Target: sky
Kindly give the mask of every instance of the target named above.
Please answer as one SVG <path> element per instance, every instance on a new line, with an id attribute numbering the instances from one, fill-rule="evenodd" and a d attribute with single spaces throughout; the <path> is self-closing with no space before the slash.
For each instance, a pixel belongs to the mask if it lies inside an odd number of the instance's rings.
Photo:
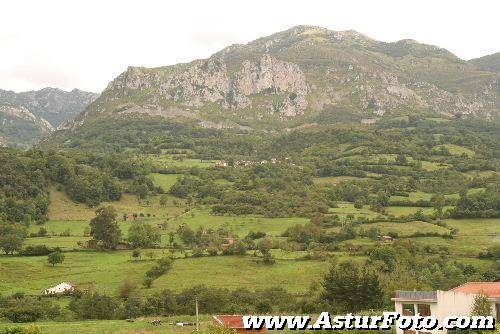
<path id="1" fill-rule="evenodd" d="M 8 0 L 2 1 L 0 25 L 0 89 L 19 91 L 35 90 L 50 86 L 68 90 L 75 88 L 100 93 L 111 80 L 130 66 L 163 66 L 207 57 L 230 44 L 243 43 L 300 25 L 313 25 L 335 30 L 355 30 L 372 38 L 388 42 L 409 38 L 428 44 L 436 45 L 447 49 L 463 59 L 470 59 L 500 51 L 500 1 L 494 0 L 461 1 L 457 0 L 299 0 L 143 0 L 139 1 L 121 0 Z"/>

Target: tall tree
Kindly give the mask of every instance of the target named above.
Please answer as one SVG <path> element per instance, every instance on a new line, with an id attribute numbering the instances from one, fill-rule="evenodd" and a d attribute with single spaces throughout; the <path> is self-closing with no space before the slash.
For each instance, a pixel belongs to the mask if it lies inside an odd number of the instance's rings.
<path id="1" fill-rule="evenodd" d="M 473 316 L 491 316 L 492 314 L 492 305 L 490 301 L 488 300 L 487 296 L 482 293 L 479 293 L 479 294 L 475 296 L 473 303 L 471 314 Z"/>
<path id="2" fill-rule="evenodd" d="M 119 228 L 116 220 L 117 216 L 116 210 L 111 206 L 103 207 L 96 210 L 96 216 L 90 222 L 90 227 L 91 229 L 90 234 L 93 238 L 95 240 L 101 241 L 104 247 L 108 249 L 116 249 L 116 247 L 121 240 L 121 232 Z"/>
<path id="3" fill-rule="evenodd" d="M 22 225 L 18 224 L 8 223 L 10 224 L 0 222 L 0 248 L 7 254 L 12 254 L 16 251 L 21 250 L 22 245 L 26 236 L 26 229 Z"/>
<path id="4" fill-rule="evenodd" d="M 352 261 L 347 261 L 340 264 L 333 262 L 329 271 L 325 276 L 322 284 L 324 291 L 322 294 L 322 299 L 333 307 L 336 311 L 347 312 L 354 312 L 362 310 L 375 309 L 381 305 L 383 295 L 378 276 L 375 272 L 371 271 L 368 266 L 364 265 L 361 266 Z"/>
<path id="5" fill-rule="evenodd" d="M 441 219 L 443 216 L 443 209 L 446 203 L 446 201 L 445 197 L 441 194 L 436 194 L 438 195 L 433 196 L 431 200 L 431 202 L 434 208 L 436 216 Z"/>
<path id="6" fill-rule="evenodd" d="M 145 223 L 139 224 L 141 223 L 132 225 L 129 229 L 128 236 L 129 243 L 130 241 L 135 248 L 143 248 L 152 247 L 161 242 L 161 236 L 157 229 L 149 224 Z"/>

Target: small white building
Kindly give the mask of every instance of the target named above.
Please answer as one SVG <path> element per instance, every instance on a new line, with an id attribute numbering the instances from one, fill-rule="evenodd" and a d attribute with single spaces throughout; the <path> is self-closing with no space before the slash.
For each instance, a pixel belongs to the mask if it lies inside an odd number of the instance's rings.
<path id="1" fill-rule="evenodd" d="M 470 316 L 472 309 L 475 297 L 481 293 L 487 296 L 492 305 L 492 314 L 497 322 L 500 318 L 500 282 L 470 282 L 448 291 L 397 291 L 395 298 L 391 298 L 395 303 L 395 311 L 404 316 L 412 316 L 418 313 L 422 316 L 432 316 L 438 319 L 439 323 L 442 324 L 444 319 L 449 316 Z M 418 331 L 418 334 L 425 334 L 429 333 L 436 334 L 442 334 L 447 333 L 447 330 L 436 330 L 429 331 Z M 402 330 L 398 328 L 396 334 L 417 334 L 417 330 Z"/>
<path id="2" fill-rule="evenodd" d="M 43 293 L 44 294 L 46 295 L 51 294 L 56 294 L 63 293 L 67 291 L 73 291 L 75 290 L 75 286 L 73 284 L 65 282 L 63 282 L 55 286 L 44 290 Z"/>

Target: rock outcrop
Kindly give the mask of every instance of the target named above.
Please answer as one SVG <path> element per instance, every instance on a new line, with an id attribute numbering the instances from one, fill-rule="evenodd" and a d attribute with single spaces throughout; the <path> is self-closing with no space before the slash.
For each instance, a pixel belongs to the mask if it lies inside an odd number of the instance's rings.
<path id="1" fill-rule="evenodd" d="M 17 93 L 10 91 L 0 90 L 0 104 L 9 104 L 24 107 L 34 115 L 47 120 L 54 128 L 63 122 L 73 118 L 84 109 L 100 95 L 75 89 L 68 92 L 55 88 L 45 88 L 40 90 Z"/>
<path id="2" fill-rule="evenodd" d="M 337 32 L 317 27 L 300 26 L 242 45 L 236 44 L 226 48 L 209 58 L 188 63 L 156 68 L 130 68 L 110 83 L 102 95 L 83 112 L 67 127 L 73 127 L 96 115 L 111 113 L 129 113 L 136 112 L 167 117 L 185 117 L 198 119 L 201 124 L 225 127 L 230 124 L 267 128 L 268 124 L 297 125 L 297 116 L 304 122 L 314 123 L 321 119 L 335 119 L 337 110 L 351 114 L 351 119 L 368 119 L 372 117 L 388 117 L 420 112 L 430 113 L 440 117 L 474 117 L 491 120 L 500 118 L 500 74 L 494 71 L 497 57 L 492 57 L 475 63 L 461 60 L 447 50 L 409 40 L 387 43 L 376 41 L 354 31 Z M 325 113 L 333 113 L 325 118 Z"/>

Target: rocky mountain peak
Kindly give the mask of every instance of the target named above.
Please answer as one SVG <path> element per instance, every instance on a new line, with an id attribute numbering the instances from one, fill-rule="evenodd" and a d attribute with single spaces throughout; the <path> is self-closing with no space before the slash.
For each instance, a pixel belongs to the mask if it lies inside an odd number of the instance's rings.
<path id="1" fill-rule="evenodd" d="M 101 96 L 76 118 L 76 123 L 84 122 L 88 117 L 109 113 L 126 113 L 137 112 L 167 117 L 180 116 L 197 119 L 202 124 L 228 124 L 261 127 L 277 121 L 285 125 L 300 116 L 303 122 L 316 122 L 317 118 L 335 120 L 338 109 L 353 119 L 380 118 L 412 113 L 428 113 L 444 117 L 478 117 L 491 120 L 498 117 L 500 89 L 498 74 L 492 71 L 486 73 L 478 71 L 478 66 L 461 60 L 445 49 L 408 40 L 389 43 L 376 41 L 355 31 L 331 31 L 324 28 L 311 26 L 297 26 L 245 44 L 234 44 L 216 53 L 209 58 L 178 65 L 155 68 L 131 67 L 111 82 Z"/>

